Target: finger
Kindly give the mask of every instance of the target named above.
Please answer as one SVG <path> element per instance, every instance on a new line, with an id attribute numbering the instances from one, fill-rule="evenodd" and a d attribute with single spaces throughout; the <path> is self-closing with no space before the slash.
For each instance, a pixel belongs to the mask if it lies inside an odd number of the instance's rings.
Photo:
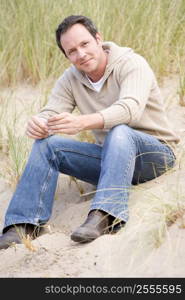
<path id="1" fill-rule="evenodd" d="M 70 113 L 64 112 L 65 113 L 58 114 L 49 118 L 48 119 L 48 124 L 50 122 L 54 122 L 62 119 L 70 115 Z"/>
<path id="2" fill-rule="evenodd" d="M 60 129 L 72 127 L 69 123 L 60 123 L 62 124 L 57 124 L 49 125 L 48 128 L 49 132 L 51 130 L 57 129 Z"/>
<path id="3" fill-rule="evenodd" d="M 48 127 L 57 125 L 62 124 L 68 123 L 72 121 L 70 117 L 70 119 L 68 118 L 64 118 L 59 120 L 49 122 L 48 120 Z"/>
<path id="4" fill-rule="evenodd" d="M 33 123 L 35 127 L 36 126 L 42 130 L 47 131 L 47 124 L 45 123 L 46 121 L 44 123 L 44 120 L 41 121 L 41 120 L 35 117 L 32 117 L 31 121 L 32 125 Z"/>
<path id="5" fill-rule="evenodd" d="M 27 133 L 27 136 L 30 138 L 38 140 L 36 139 L 42 139 L 42 137 L 39 137 L 29 133 Z"/>
<path id="6" fill-rule="evenodd" d="M 65 128 L 67 129 L 64 129 L 60 130 L 62 129 L 54 130 L 53 129 L 53 134 L 60 134 L 58 133 L 63 134 L 67 134 L 71 135 L 79 133 L 77 132 L 79 131 L 75 129 L 73 128 L 74 129 L 70 128 Z"/>
<path id="7" fill-rule="evenodd" d="M 48 131 L 47 127 L 36 125 L 39 124 L 32 121 L 31 120 L 28 124 L 28 129 L 30 129 L 36 131 L 40 133 L 46 133 Z"/>
<path id="8" fill-rule="evenodd" d="M 43 138 L 48 136 L 48 133 L 44 133 L 43 135 L 43 133 L 39 133 L 39 132 L 29 128 L 28 130 L 27 128 L 26 134 L 29 136 L 34 137 L 32 136 L 39 138 Z"/>
<path id="9" fill-rule="evenodd" d="M 74 125 L 73 127 L 71 123 L 66 123 L 68 124 L 64 124 L 52 125 L 48 126 L 48 130 L 51 131 L 59 130 L 70 129 L 74 129 Z"/>

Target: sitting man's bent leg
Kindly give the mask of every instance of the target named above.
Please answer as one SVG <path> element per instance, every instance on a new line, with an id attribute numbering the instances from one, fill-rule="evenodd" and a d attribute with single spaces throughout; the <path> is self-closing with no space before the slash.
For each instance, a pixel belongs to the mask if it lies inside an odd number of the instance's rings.
<path id="1" fill-rule="evenodd" d="M 116 231 L 122 227 L 128 220 L 128 198 L 132 183 L 136 184 L 136 177 L 138 183 L 153 179 L 158 176 L 159 176 L 173 166 L 175 159 L 171 149 L 167 145 L 162 143 L 152 136 L 133 129 L 125 125 L 119 125 L 110 130 L 105 140 L 101 154 L 101 170 L 95 196 L 93 199 L 88 217 L 84 223 L 72 233 L 71 237 L 74 241 L 83 242 L 92 240 L 104 233 L 110 232 L 110 227 Z M 106 220 L 107 215 L 110 221 Z M 155 173 L 153 170 L 155 167 Z"/>
<path id="2" fill-rule="evenodd" d="M 7 248 L 7 246 L 13 242 L 17 243 L 21 242 L 20 236 L 18 235 L 14 225 L 16 225 L 16 228 L 22 229 L 22 224 L 30 224 L 34 225 L 34 229 L 43 225 L 49 220 L 52 210 L 53 201 L 59 172 L 73 176 L 96 185 L 97 183 L 100 171 L 100 165 L 101 147 L 95 144 L 85 143 L 63 138 L 58 136 L 52 136 L 42 140 L 37 140 L 34 144 L 27 164 L 8 207 L 5 218 L 5 222 L 2 236 L 0 238 L 0 248 Z"/>

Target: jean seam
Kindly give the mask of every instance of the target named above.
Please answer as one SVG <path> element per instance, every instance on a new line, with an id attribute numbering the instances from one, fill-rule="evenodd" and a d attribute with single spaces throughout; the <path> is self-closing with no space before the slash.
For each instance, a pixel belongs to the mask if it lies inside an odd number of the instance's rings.
<path id="1" fill-rule="evenodd" d="M 101 158 L 97 156 L 93 155 L 89 155 L 80 151 L 76 151 L 66 148 L 59 148 L 61 149 L 57 148 L 53 151 L 56 152 L 61 152 L 61 151 L 74 153 L 77 154 L 83 155 L 83 156 L 95 158 L 100 160 Z"/>
<path id="2" fill-rule="evenodd" d="M 128 194 L 127 196 L 128 192 L 129 194 L 128 189 L 129 191 L 131 184 L 128 188 L 128 184 L 120 194 L 120 200 L 121 198 L 123 202 L 122 204 L 124 208 L 122 211 L 123 214 L 125 215 L 124 220 L 125 222 L 128 219 L 126 215 L 128 212 Z M 132 151 L 130 153 L 128 160 L 127 167 L 125 168 L 125 172 L 123 172 L 123 177 L 121 178 L 126 178 L 128 177 L 127 174 L 130 168 L 130 166 L 132 162 L 132 155 L 134 151 L 133 150 L 133 146 L 135 146 L 134 142 L 130 134 L 127 132 L 128 133 L 128 137 L 131 142 L 131 147 Z M 93 203 L 95 204 L 91 205 L 91 209 L 95 209 L 93 208 L 99 209 L 97 208 L 101 209 L 101 204 L 97 203 Z M 123 183 L 122 186 L 123 188 Z M 127 189 L 126 191 L 124 190 Z M 126 198 L 125 196 L 126 193 Z"/>
<path id="3" fill-rule="evenodd" d="M 95 156 L 91 155 L 88 155 L 85 153 L 79 151 L 75 151 L 67 148 L 57 148 L 54 150 L 53 151 L 55 155 L 55 158 L 54 156 L 53 161 L 56 161 L 57 157 L 57 152 L 68 152 L 76 154 L 83 156 L 89 157 L 99 160 L 101 160 L 101 158 L 97 156 L 93 155 Z M 94 185 L 96 183 L 94 182 L 89 182 L 91 181 L 87 179 L 89 178 L 83 177 L 83 181 L 90 183 Z M 57 170 L 61 173 L 58 169 Z"/>
<path id="4" fill-rule="evenodd" d="M 51 177 L 52 171 L 52 167 L 50 167 L 48 171 L 47 175 L 41 187 L 39 201 L 38 209 L 36 215 L 35 213 L 35 218 L 39 219 L 37 220 L 39 221 L 41 213 L 43 201 L 43 197 L 46 191 L 48 186 L 49 180 Z"/>
<path id="5" fill-rule="evenodd" d="M 175 162 L 176 158 L 172 150 L 167 144 L 163 143 L 162 143 L 158 140 L 160 143 L 160 145 L 157 145 L 153 142 L 149 142 L 147 138 L 143 137 L 141 139 L 140 135 L 136 135 L 136 141 L 138 144 L 138 149 L 140 149 L 139 141 L 140 143 L 140 141 L 145 143 L 147 145 L 155 146 L 156 151 L 152 151 L 154 153 L 159 153 L 168 154 L 170 160 L 168 168 L 172 168 Z M 142 154 L 140 150 L 139 153 L 140 156 L 141 154 L 141 158 L 142 160 L 142 155 L 146 153 L 143 152 Z M 161 149 L 162 147 L 162 151 Z M 151 153 L 151 151 L 149 152 Z"/>
<path id="6" fill-rule="evenodd" d="M 127 175 L 130 168 L 130 167 L 132 160 L 131 158 L 133 150 L 133 147 L 130 148 L 132 148 L 132 152 L 131 150 L 130 153 L 127 166 L 125 169 L 125 173 L 124 171 L 123 176 L 125 178 L 129 177 Z M 134 142 L 130 134 L 128 132 L 128 138 L 130 139 L 132 146 L 135 146 Z"/>

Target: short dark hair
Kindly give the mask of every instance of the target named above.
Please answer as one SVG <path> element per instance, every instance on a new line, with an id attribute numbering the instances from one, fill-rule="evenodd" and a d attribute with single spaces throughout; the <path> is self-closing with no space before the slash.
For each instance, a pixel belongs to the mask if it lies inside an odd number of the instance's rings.
<path id="1" fill-rule="evenodd" d="M 60 49 L 64 54 L 66 57 L 66 54 L 62 46 L 61 45 L 60 38 L 61 40 L 61 35 L 65 33 L 70 28 L 74 25 L 79 23 L 83 25 L 96 40 L 96 35 L 98 31 L 96 26 L 93 24 L 92 20 L 87 17 L 80 15 L 71 15 L 66 18 L 61 22 L 56 30 L 56 40 L 57 44 Z"/>

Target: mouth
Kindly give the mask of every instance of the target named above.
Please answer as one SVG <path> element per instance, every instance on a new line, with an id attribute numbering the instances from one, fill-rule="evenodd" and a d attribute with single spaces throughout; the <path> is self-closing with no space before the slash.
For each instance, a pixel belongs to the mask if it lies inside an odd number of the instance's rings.
<path id="1" fill-rule="evenodd" d="M 88 62 L 92 60 L 92 58 L 91 58 L 79 64 L 82 65 L 89 63 Z"/>

